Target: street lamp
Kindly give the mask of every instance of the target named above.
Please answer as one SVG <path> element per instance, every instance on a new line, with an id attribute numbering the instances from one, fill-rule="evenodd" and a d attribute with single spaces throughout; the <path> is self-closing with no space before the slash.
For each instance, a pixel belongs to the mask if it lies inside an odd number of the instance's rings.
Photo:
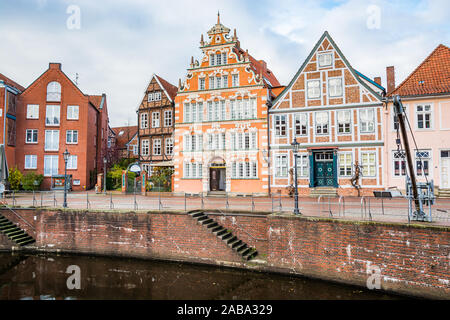
<path id="1" fill-rule="evenodd" d="M 104 167 L 104 193 L 106 196 L 106 168 L 107 160 L 106 155 L 103 159 Z"/>
<path id="2" fill-rule="evenodd" d="M 294 160 L 294 176 L 295 199 L 295 203 L 294 214 L 296 215 L 300 215 L 301 213 L 299 212 L 298 205 L 298 181 L 297 176 L 298 178 L 297 171 L 297 160 L 300 143 L 294 138 L 293 142 L 291 143 L 293 152 Z"/>
<path id="3" fill-rule="evenodd" d="M 69 158 L 70 154 L 66 147 L 66 149 L 63 154 L 63 156 L 65 164 L 65 168 L 64 183 L 64 198 L 63 207 L 66 208 L 67 208 L 67 162 Z"/>

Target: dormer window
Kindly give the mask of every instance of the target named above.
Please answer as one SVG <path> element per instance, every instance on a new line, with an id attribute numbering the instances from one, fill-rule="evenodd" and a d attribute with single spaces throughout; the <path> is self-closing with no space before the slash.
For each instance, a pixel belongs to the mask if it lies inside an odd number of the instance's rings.
<path id="1" fill-rule="evenodd" d="M 60 102 L 61 100 L 61 86 L 58 82 L 54 81 L 55 82 L 50 82 L 47 87 L 47 101 L 52 102 Z"/>
<path id="2" fill-rule="evenodd" d="M 148 102 L 156 101 L 160 101 L 161 99 L 161 92 L 150 92 L 152 93 L 148 93 Z"/>
<path id="3" fill-rule="evenodd" d="M 319 62 L 319 67 L 324 67 L 331 66 L 332 64 L 332 53 L 325 53 L 323 54 L 319 54 L 318 58 Z"/>

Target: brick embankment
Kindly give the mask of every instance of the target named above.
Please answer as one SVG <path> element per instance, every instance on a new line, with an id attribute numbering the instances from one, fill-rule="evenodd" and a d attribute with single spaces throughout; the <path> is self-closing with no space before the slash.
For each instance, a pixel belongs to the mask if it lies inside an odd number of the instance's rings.
<path id="1" fill-rule="evenodd" d="M 219 212 L 211 212 L 209 216 L 228 229 L 249 245 L 257 248 L 259 263 L 246 263 L 220 240 L 189 216 L 181 212 L 115 212 L 72 210 L 43 210 L 17 209 L 19 213 L 35 228 L 36 241 L 34 250 L 70 252 L 172 260 L 232 266 L 302 275 L 365 287 L 372 271 L 380 270 L 380 284 L 382 290 L 423 297 L 450 299 L 450 227 L 423 224 L 411 225 L 395 223 L 349 221 L 324 218 L 244 212 L 229 212 L 224 215 Z M 23 229 L 31 228 L 26 223 L 22 223 Z"/>

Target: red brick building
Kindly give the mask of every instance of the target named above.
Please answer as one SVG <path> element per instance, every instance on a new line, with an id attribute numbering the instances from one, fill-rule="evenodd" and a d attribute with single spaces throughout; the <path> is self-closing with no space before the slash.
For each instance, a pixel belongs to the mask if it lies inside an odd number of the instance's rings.
<path id="1" fill-rule="evenodd" d="M 14 166 L 15 162 L 15 153 L 17 141 L 16 140 L 16 112 L 17 108 L 16 105 L 17 97 L 21 92 L 25 90 L 22 86 L 0 73 L 0 143 L 4 146 L 7 160 L 7 169 Z"/>
<path id="2" fill-rule="evenodd" d="M 115 142 L 115 147 L 117 151 L 117 160 L 126 159 L 138 159 L 138 126 L 123 126 L 125 127 L 120 127 L 110 128 L 114 132 Z"/>
<path id="3" fill-rule="evenodd" d="M 105 94 L 92 96 L 84 94 L 63 72 L 59 63 L 50 63 L 49 68 L 19 95 L 17 105 L 17 142 L 15 156 L 15 163 L 23 173 L 34 172 L 45 176 L 41 189 L 50 189 L 55 181 L 55 176 L 64 175 L 64 165 L 63 152 L 67 149 L 71 155 L 67 164 L 67 174 L 72 176 L 73 190 L 81 190 L 88 189 L 94 186 L 97 172 L 101 172 L 103 168 L 103 158 L 108 152 L 108 112 Z"/>

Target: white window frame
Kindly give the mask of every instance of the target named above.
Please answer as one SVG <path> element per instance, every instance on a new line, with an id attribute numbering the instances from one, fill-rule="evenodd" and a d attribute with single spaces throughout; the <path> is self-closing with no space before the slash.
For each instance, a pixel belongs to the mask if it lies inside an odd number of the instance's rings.
<path id="1" fill-rule="evenodd" d="M 281 114 L 279 115 L 274 115 L 274 120 L 275 136 L 278 137 L 283 137 L 287 136 L 287 126 L 288 122 L 287 115 L 285 114 Z M 282 122 L 282 118 L 284 118 L 284 125 Z M 282 134 L 283 129 L 284 127 L 284 134 Z"/>
<path id="2" fill-rule="evenodd" d="M 154 93 L 154 101 L 161 101 L 162 99 L 162 95 L 161 91 L 157 91 L 155 92 Z"/>
<path id="3" fill-rule="evenodd" d="M 27 106 L 27 110 L 26 119 L 39 119 L 39 104 L 28 104 Z"/>
<path id="4" fill-rule="evenodd" d="M 392 176 L 395 178 L 401 177 L 405 177 L 406 176 L 408 172 L 407 161 L 405 151 L 401 150 L 399 151 L 395 150 L 391 152 L 392 158 Z M 396 164 L 398 161 L 399 170 L 399 174 L 396 174 Z"/>
<path id="5" fill-rule="evenodd" d="M 289 158 L 287 154 L 279 154 L 275 155 L 275 177 L 280 178 L 287 178 L 289 173 Z M 282 160 L 284 157 L 284 161 Z"/>
<path id="6" fill-rule="evenodd" d="M 68 105 L 67 108 L 67 120 L 79 120 L 79 106 L 77 105 Z"/>
<path id="7" fill-rule="evenodd" d="M 37 144 L 38 142 L 38 129 L 26 129 L 26 137 L 25 135 L 26 140 L 25 143 L 28 144 Z M 31 141 L 28 141 L 28 134 L 30 133 L 32 138 L 36 137 L 36 140 L 32 139 Z"/>
<path id="8" fill-rule="evenodd" d="M 47 88 L 47 96 L 46 101 L 49 102 L 60 102 L 61 100 L 61 85 L 60 83 L 56 81 L 51 81 L 53 82 L 48 83 Z"/>
<path id="9" fill-rule="evenodd" d="M 416 129 L 422 131 L 434 130 L 433 129 L 433 123 L 434 111 L 433 104 L 431 103 L 424 103 L 422 104 L 416 104 L 414 109 L 415 113 L 415 119 Z M 425 116 L 429 114 L 429 121 L 430 127 L 428 128 L 425 127 Z M 423 118 L 423 123 L 424 127 L 423 128 L 419 128 L 419 116 L 420 114 Z M 429 105 L 430 109 L 429 111 L 425 111 L 425 107 L 427 107 Z M 417 111 L 418 107 L 422 107 L 424 109 L 421 111 Z"/>
<path id="10" fill-rule="evenodd" d="M 166 138 L 165 141 L 165 154 L 169 156 L 172 156 L 173 154 L 173 148 L 174 146 L 173 142 L 173 138 Z"/>
<path id="11" fill-rule="evenodd" d="M 152 112 L 152 128 L 159 128 L 160 126 L 160 112 Z"/>
<path id="12" fill-rule="evenodd" d="M 294 136 L 308 136 L 308 122 L 309 114 L 304 112 L 300 113 L 298 113 L 294 114 L 294 123 L 293 130 Z M 297 133 L 297 127 L 299 127 L 301 133 Z M 303 133 L 303 128 L 304 130 L 305 133 Z"/>
<path id="13" fill-rule="evenodd" d="M 238 87 L 240 84 L 239 78 L 239 74 L 232 74 L 232 87 Z"/>
<path id="14" fill-rule="evenodd" d="M 161 139 L 154 139 L 153 142 L 153 155 L 157 155 L 158 156 L 162 155 L 162 148 Z"/>
<path id="15" fill-rule="evenodd" d="M 59 165 L 59 159 L 58 155 L 44 155 L 44 176 L 48 177 L 59 174 L 58 173 Z M 47 166 L 45 165 L 49 163 L 47 162 L 50 161 L 50 168 Z"/>
<path id="16" fill-rule="evenodd" d="M 165 110 L 164 113 L 164 126 L 167 127 L 171 127 L 173 123 L 172 110 Z"/>
<path id="17" fill-rule="evenodd" d="M 328 79 L 328 96 L 331 98 L 338 98 L 343 96 L 343 81 L 342 77 L 334 77 Z M 340 83 L 340 86 L 331 83 L 336 81 Z"/>
<path id="18" fill-rule="evenodd" d="M 297 157 L 297 175 L 298 177 L 305 178 L 309 177 L 310 172 L 309 167 L 309 157 L 308 153 L 299 153 Z"/>
<path id="19" fill-rule="evenodd" d="M 353 158 L 353 153 L 351 152 L 338 152 L 338 176 L 341 177 L 351 177 L 353 172 L 352 168 Z M 350 159 L 350 163 L 348 164 L 346 163 L 348 156 Z M 341 156 L 345 157 L 344 158 L 344 162 L 341 161 Z M 341 173 L 341 168 L 343 169 L 344 173 Z"/>
<path id="20" fill-rule="evenodd" d="M 205 90 L 206 81 L 205 77 L 201 77 L 200 79 L 199 77 L 199 90 Z"/>
<path id="21" fill-rule="evenodd" d="M 324 135 L 329 135 L 330 131 L 330 115 L 328 111 L 318 111 L 314 112 L 314 129 L 315 135 L 323 136 Z M 326 123 L 319 123 L 317 119 L 320 114 L 325 114 L 327 115 L 327 119 Z M 319 130 L 318 130 L 320 127 L 320 133 Z M 324 129 L 326 129 L 326 133 L 325 131 Z"/>
<path id="22" fill-rule="evenodd" d="M 414 150 L 414 169 L 416 173 L 417 177 L 432 177 L 433 173 L 432 149 L 420 149 L 418 150 Z M 424 157 L 420 158 L 418 157 L 418 153 L 425 153 L 423 152 L 428 152 L 428 157 Z M 427 161 L 428 173 L 427 175 L 425 175 L 424 170 L 425 165 L 422 164 Z M 419 174 L 419 163 L 421 167 L 421 171 Z"/>
<path id="23" fill-rule="evenodd" d="M 322 80 L 318 79 L 307 80 L 307 98 L 310 99 L 320 99 L 321 97 L 321 81 Z M 316 83 L 318 83 L 317 87 L 316 85 L 312 86 L 312 85 Z M 316 91 L 318 92 L 316 95 Z"/>
<path id="24" fill-rule="evenodd" d="M 46 110 L 45 125 L 48 126 L 60 126 L 60 120 L 61 120 L 60 116 L 60 112 L 61 106 L 59 105 L 46 105 Z M 55 120 L 53 119 L 57 118 L 57 123 L 52 121 L 53 122 L 48 122 L 49 119 Z"/>
<path id="25" fill-rule="evenodd" d="M 77 164 L 78 156 L 76 155 L 74 155 L 70 154 L 67 163 L 67 169 L 70 170 L 77 170 Z"/>
<path id="26" fill-rule="evenodd" d="M 376 109 L 374 108 L 364 108 L 359 110 L 359 132 L 362 134 L 366 134 L 375 133 L 376 123 Z M 369 111 L 373 112 L 372 113 L 372 119 L 369 119 L 368 116 Z M 372 129 L 370 129 L 370 125 L 372 122 Z M 368 119 L 363 119 L 366 115 Z M 365 126 L 366 128 L 363 127 Z"/>
<path id="27" fill-rule="evenodd" d="M 336 111 L 337 130 L 337 134 L 340 135 L 347 135 L 352 134 L 352 110 L 347 110 L 349 109 L 345 110 L 336 110 L 335 113 Z M 349 115 L 349 120 L 345 122 L 341 122 L 340 115 L 344 113 L 348 113 Z M 340 127 L 341 123 L 343 126 L 343 132 L 340 132 Z M 348 132 L 344 129 L 346 129 L 346 125 L 348 125 Z"/>
<path id="28" fill-rule="evenodd" d="M 318 54 L 318 63 L 319 67 L 325 67 L 332 66 L 333 64 L 333 52 L 324 52 L 326 53 L 322 53 Z M 330 63 L 326 63 L 326 59 L 323 59 L 328 56 L 330 57 L 329 62 Z"/>
<path id="29" fill-rule="evenodd" d="M 78 130 L 66 130 L 66 144 L 78 144 Z M 68 138 L 69 136 L 69 131 L 71 134 L 71 140 L 70 142 Z M 76 133 L 76 140 L 75 142 L 74 135 L 75 137 L 74 133 Z"/>
<path id="30" fill-rule="evenodd" d="M 375 151 L 361 151 L 360 155 L 361 159 L 360 164 L 361 162 L 362 168 L 363 177 L 369 177 L 373 178 L 377 177 L 377 152 Z M 365 163 L 364 160 L 364 155 L 368 154 L 367 159 L 368 160 L 370 160 L 370 155 L 373 154 L 374 156 L 374 163 Z M 372 168 L 374 169 L 374 173 L 372 176 L 370 173 L 370 169 Z"/>
<path id="31" fill-rule="evenodd" d="M 44 150 L 47 151 L 58 151 L 59 149 L 59 130 L 45 130 L 45 141 Z M 50 134 L 51 132 L 51 142 L 46 139 L 49 137 L 47 136 L 48 132 Z M 56 148 L 50 148 L 47 146 L 51 143 L 51 145 L 56 144 Z M 55 143 L 55 141 L 54 137 L 56 137 L 56 142 L 58 143 Z"/>
<path id="32" fill-rule="evenodd" d="M 37 155 L 25 155 L 24 169 L 28 170 L 37 169 Z M 31 166 L 30 164 L 31 161 Z"/>
<path id="33" fill-rule="evenodd" d="M 154 98 L 154 93 L 152 92 L 148 92 L 147 102 L 148 100 L 148 102 L 152 102 L 155 101 Z"/>
<path id="34" fill-rule="evenodd" d="M 150 140 L 148 139 L 143 139 L 141 145 L 141 152 L 142 156 L 148 156 L 150 152 Z"/>
<path id="35" fill-rule="evenodd" d="M 142 113 L 141 112 L 140 121 L 140 128 L 144 129 L 148 128 L 148 113 L 146 112 Z"/>

